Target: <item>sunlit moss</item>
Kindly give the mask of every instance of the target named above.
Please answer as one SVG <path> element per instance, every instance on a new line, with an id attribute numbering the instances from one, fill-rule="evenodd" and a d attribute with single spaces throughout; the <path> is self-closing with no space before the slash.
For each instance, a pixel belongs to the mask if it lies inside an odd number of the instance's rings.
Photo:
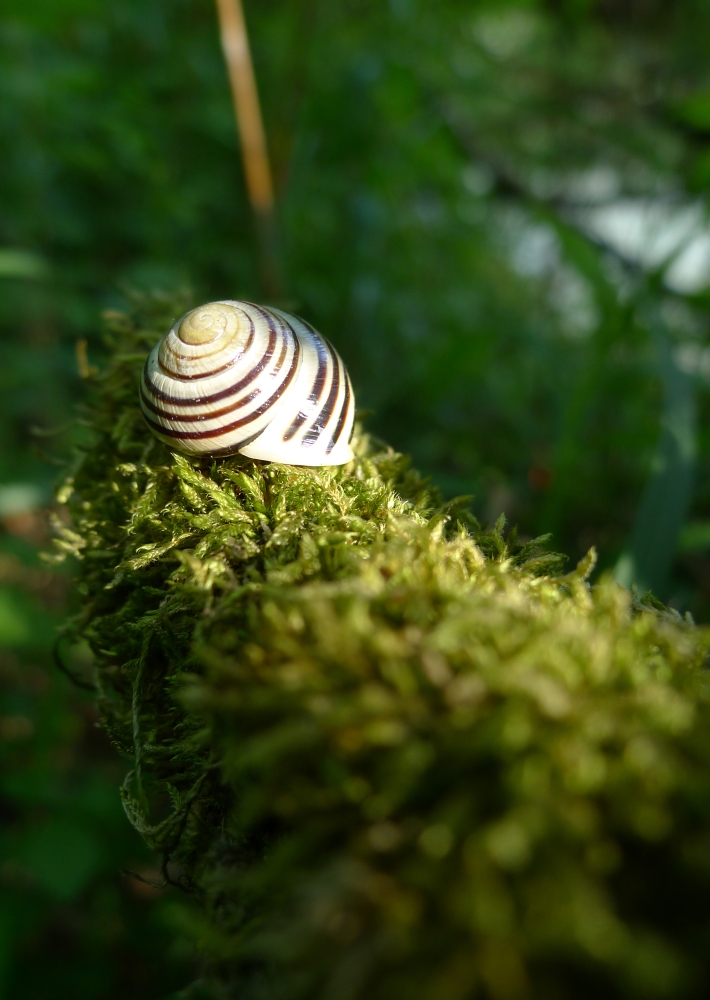
<path id="1" fill-rule="evenodd" d="M 59 548 L 75 557 L 82 606 L 69 631 L 88 639 L 96 655 L 96 678 L 105 726 L 132 766 L 122 790 L 128 817 L 166 860 L 166 873 L 199 894 L 205 918 L 194 931 L 204 950 L 217 994 L 243 998 L 391 998 L 455 1000 L 471 997 L 703 996 L 708 984 L 710 857 L 710 717 L 703 671 L 709 636 L 678 616 L 634 599 L 606 578 L 590 590 L 591 557 L 562 577 L 559 558 L 504 534 L 502 522 L 484 532 L 460 502 L 445 506 L 400 456 L 360 435 L 356 461 L 344 468 L 305 470 L 232 458 L 213 463 L 174 455 L 147 433 L 136 403 L 136 380 L 144 353 L 180 306 L 155 300 L 141 304 L 135 321 L 113 316 L 113 360 L 99 380 L 88 420 L 95 435 L 61 494 L 73 521 L 59 529 Z"/>

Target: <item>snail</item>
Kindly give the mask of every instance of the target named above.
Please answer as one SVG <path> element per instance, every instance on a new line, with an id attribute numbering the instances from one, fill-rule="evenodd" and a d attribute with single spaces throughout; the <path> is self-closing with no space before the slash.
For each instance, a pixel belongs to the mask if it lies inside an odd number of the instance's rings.
<path id="1" fill-rule="evenodd" d="M 140 403 L 146 422 L 155 435 L 170 447 L 192 455 L 229 455 L 237 452 L 246 457 L 294 465 L 340 465 L 354 458 L 350 444 L 354 413 L 354 398 L 345 365 L 327 340 L 304 321 L 281 310 L 241 301 L 224 300 L 203 305 L 182 316 L 154 347 L 145 363 L 140 386 Z"/>

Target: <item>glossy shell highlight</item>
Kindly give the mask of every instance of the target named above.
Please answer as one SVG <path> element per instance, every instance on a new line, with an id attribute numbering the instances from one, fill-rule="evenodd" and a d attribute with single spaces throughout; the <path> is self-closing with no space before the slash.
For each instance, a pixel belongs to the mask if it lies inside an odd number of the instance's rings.
<path id="1" fill-rule="evenodd" d="M 248 457 L 287 464 L 314 466 L 343 464 L 354 458 L 350 444 L 354 414 L 354 396 L 345 366 L 331 344 L 307 323 L 279 309 L 238 301 L 227 300 L 207 304 L 185 314 L 158 343 L 147 358 L 141 379 L 140 403 L 145 419 L 155 435 L 170 447 L 192 455 L 225 455 L 239 453 Z"/>

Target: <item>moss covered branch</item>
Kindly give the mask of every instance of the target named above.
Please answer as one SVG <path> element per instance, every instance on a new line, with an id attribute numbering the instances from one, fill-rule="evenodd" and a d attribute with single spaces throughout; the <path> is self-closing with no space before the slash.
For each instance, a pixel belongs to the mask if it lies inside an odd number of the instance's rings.
<path id="1" fill-rule="evenodd" d="M 433 1000 L 707 995 L 710 969 L 710 715 L 703 669 L 709 636 L 675 615 L 636 601 L 608 579 L 589 589 L 590 560 L 562 576 L 559 558 L 505 534 L 502 522 L 484 532 L 460 502 L 445 506 L 399 455 L 360 436 L 356 461 L 343 468 L 306 470 L 234 458 L 212 463 L 174 455 L 146 432 L 135 391 L 144 355 L 182 307 L 156 298 L 138 305 L 135 317 L 112 317 L 112 361 L 98 380 L 88 419 L 93 434 L 62 494 L 73 520 L 60 531 L 59 547 L 76 561 L 81 610 L 67 630 L 92 644 L 103 725 L 131 765 L 122 790 L 128 818 L 165 860 L 165 871 L 198 895 L 204 917 L 199 933 L 215 997 Z"/>

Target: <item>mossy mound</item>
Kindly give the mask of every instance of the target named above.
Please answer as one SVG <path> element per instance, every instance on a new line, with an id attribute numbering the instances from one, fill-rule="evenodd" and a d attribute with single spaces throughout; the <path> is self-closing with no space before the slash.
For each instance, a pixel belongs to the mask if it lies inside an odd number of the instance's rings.
<path id="1" fill-rule="evenodd" d="M 122 791 L 129 818 L 166 859 L 166 871 L 198 894 L 205 916 L 199 930 L 214 995 L 246 1000 L 466 1000 L 470 998 L 703 997 L 710 987 L 710 715 L 704 665 L 709 643 L 707 633 L 604 580 L 591 590 L 586 582 L 592 559 L 562 577 L 558 558 L 504 534 L 502 523 L 484 532 L 459 503 L 443 506 L 401 457 L 360 437 L 356 461 L 341 469 L 305 470 L 232 458 L 213 463 L 174 455 L 147 433 L 137 405 L 136 384 L 144 354 L 181 308 L 155 299 L 139 308 L 136 320 L 113 317 L 113 359 L 100 378 L 88 418 L 94 436 L 63 492 L 73 523 L 61 528 L 60 546 L 76 558 L 82 609 L 68 631 L 91 643 L 105 728 L 133 764 Z"/>

